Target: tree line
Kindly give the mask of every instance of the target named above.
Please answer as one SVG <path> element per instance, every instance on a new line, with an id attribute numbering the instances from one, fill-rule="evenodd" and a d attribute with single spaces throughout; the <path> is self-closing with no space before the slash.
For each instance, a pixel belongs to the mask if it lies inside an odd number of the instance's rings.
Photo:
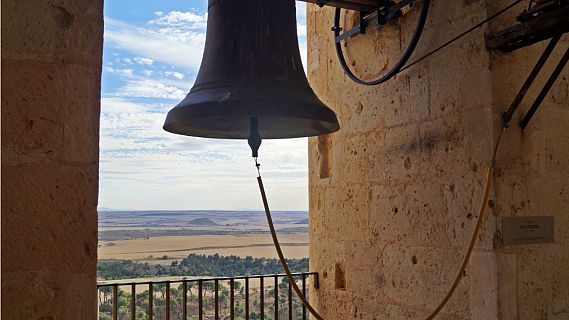
<path id="1" fill-rule="evenodd" d="M 189 254 L 186 258 L 174 261 L 166 265 L 142 263 L 126 260 L 98 261 L 98 279 L 110 280 L 162 276 L 230 277 L 248 275 L 271 274 L 280 274 L 285 273 L 277 259 L 231 256 Z M 286 318 L 289 312 L 287 303 L 288 283 L 287 277 L 281 277 L 279 283 L 278 299 L 275 299 L 274 283 L 268 282 L 264 290 L 265 312 L 264 319 L 271 320 L 274 314 L 275 304 L 279 304 L 279 318 Z M 155 284 L 153 288 L 153 299 L 154 319 L 162 320 L 166 317 L 165 301 L 167 292 L 165 284 Z M 99 320 L 107 320 L 112 319 L 111 314 L 113 303 L 111 297 L 112 291 L 110 286 L 99 288 Z M 182 311 L 182 297 L 183 293 L 181 285 L 175 284 L 170 287 L 171 306 L 170 311 L 170 319 L 181 319 Z M 117 305 L 119 319 L 130 319 L 130 302 L 132 298 L 128 288 L 119 287 Z M 244 306 L 246 294 L 241 281 L 234 281 L 234 287 L 235 305 L 234 310 L 236 319 L 245 319 Z M 188 301 L 187 308 L 191 319 L 197 319 L 198 309 L 198 288 L 196 282 L 187 282 L 187 294 Z M 221 319 L 229 319 L 229 307 L 230 287 L 229 282 L 222 281 L 219 288 L 219 304 Z M 136 293 L 135 300 L 136 319 L 148 319 L 149 301 L 149 290 Z M 205 281 L 202 288 L 204 312 L 210 315 L 213 311 L 215 287 L 213 281 Z M 253 320 L 259 319 L 260 309 L 260 297 L 258 288 L 252 288 L 248 296 L 252 306 L 248 317 Z M 287 260 L 292 272 L 308 272 L 308 258 Z M 292 311 L 294 320 L 300 318 L 302 313 L 302 305 L 297 298 L 293 297 Z M 169 256 L 163 256 L 162 259 L 169 260 Z"/>
<path id="2" fill-rule="evenodd" d="M 163 276 L 188 276 L 211 277 L 230 277 L 247 275 L 268 274 L 274 274 L 285 273 L 278 259 L 260 258 L 254 258 L 250 256 L 243 258 L 234 255 L 228 256 L 220 256 L 219 254 L 207 255 L 191 254 L 180 260 L 176 260 L 167 265 L 157 264 L 142 263 L 129 260 L 117 260 L 99 261 L 97 265 L 97 274 L 99 279 L 109 280 Z M 286 259 L 292 272 L 308 272 L 308 258 L 300 259 Z M 169 256 L 163 256 L 163 260 L 168 260 Z"/>

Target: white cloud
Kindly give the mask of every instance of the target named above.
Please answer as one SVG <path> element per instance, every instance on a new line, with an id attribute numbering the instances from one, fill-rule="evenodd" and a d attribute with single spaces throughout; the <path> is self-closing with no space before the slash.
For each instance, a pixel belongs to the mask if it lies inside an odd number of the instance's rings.
<path id="1" fill-rule="evenodd" d="M 180 80 L 184 78 L 184 75 L 181 73 L 173 71 L 167 71 L 163 73 L 165 74 L 164 75 L 173 77 Z"/>
<path id="2" fill-rule="evenodd" d="M 188 12 L 172 11 L 166 14 L 160 14 L 158 19 L 152 20 L 151 19 L 150 24 L 165 26 L 174 26 L 178 27 L 180 26 L 194 28 L 205 28 L 207 20 L 207 13 L 201 15 L 190 11 Z"/>
<path id="3" fill-rule="evenodd" d="M 146 76 L 150 76 L 155 72 L 151 70 L 146 69 L 148 70 L 144 70 L 142 71 L 144 75 L 145 74 Z"/>
<path id="4" fill-rule="evenodd" d="M 102 101 L 101 130 L 101 159 L 100 163 L 101 177 L 101 205 L 117 208 L 148 209 L 156 208 L 165 209 L 218 209 L 261 208 L 255 178 L 256 174 L 247 141 L 194 138 L 167 133 L 162 128 L 165 115 L 172 105 L 134 102 L 124 98 L 104 97 Z M 285 140 L 264 140 L 260 150 L 262 169 L 266 182 L 267 191 L 273 208 L 283 210 L 306 209 L 307 202 L 306 183 L 306 139 L 289 139 Z M 217 201 L 214 195 L 224 194 L 224 201 Z"/>
<path id="5" fill-rule="evenodd" d="M 307 33 L 306 24 L 302 24 L 298 23 L 297 26 L 297 36 L 300 37 L 306 37 Z"/>
<path id="6" fill-rule="evenodd" d="M 118 74 L 124 76 L 132 76 L 133 74 L 133 70 L 131 69 L 116 69 L 109 66 L 105 66 L 104 69 L 106 71 L 110 73 Z"/>
<path id="7" fill-rule="evenodd" d="M 154 61 L 153 59 L 140 57 L 135 57 L 133 60 L 137 63 L 143 65 L 152 66 Z"/>
<path id="8" fill-rule="evenodd" d="M 157 80 L 149 79 L 128 79 L 124 86 L 114 93 L 115 96 L 122 97 L 152 98 L 170 99 L 177 100 L 183 99 L 187 93 L 186 91 L 177 87 L 167 85 Z"/>
<path id="9" fill-rule="evenodd" d="M 203 51 L 203 47 L 205 42 L 205 30 L 200 29 L 167 27 L 159 28 L 138 27 L 110 18 L 106 18 L 105 23 L 105 40 L 108 47 L 127 51 L 147 58 L 156 61 L 184 68 L 188 70 L 195 71 L 199 68 Z"/>
<path id="10" fill-rule="evenodd" d="M 300 42 L 299 43 L 299 47 L 301 58 L 305 73 L 306 73 L 307 67 L 307 45 L 306 41 L 302 41 Z"/>
<path id="11" fill-rule="evenodd" d="M 298 1 L 296 1 L 296 7 L 297 29 L 297 34 L 299 43 L 299 47 L 302 61 L 305 73 L 307 69 L 307 42 L 306 35 L 307 37 L 306 14 L 306 3 Z"/>
<path id="12" fill-rule="evenodd" d="M 129 113 L 133 113 L 140 112 L 141 105 L 129 102 L 123 99 L 114 97 L 101 97 L 101 112 L 104 114 L 114 114 Z"/>

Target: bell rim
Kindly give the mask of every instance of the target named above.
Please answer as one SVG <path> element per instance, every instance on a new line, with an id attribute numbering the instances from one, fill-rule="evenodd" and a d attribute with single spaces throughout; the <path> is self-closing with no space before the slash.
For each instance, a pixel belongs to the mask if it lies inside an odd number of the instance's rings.
<path id="1" fill-rule="evenodd" d="M 259 116 L 251 115 L 232 117 L 231 122 L 235 124 L 237 119 L 242 122 L 246 130 L 233 130 L 217 131 L 210 128 L 201 130 L 196 125 L 188 126 L 187 122 L 183 125 L 180 120 L 165 123 L 162 128 L 166 131 L 173 134 L 204 138 L 242 140 L 249 138 L 249 133 L 247 125 L 251 117 L 256 117 L 260 119 L 261 126 L 260 134 L 262 139 L 286 139 L 321 136 L 334 133 L 342 129 L 334 113 L 334 121 L 324 121 L 320 119 L 301 118 L 297 117 L 269 116 Z M 270 123 L 279 123 L 275 120 L 285 121 L 289 125 L 294 122 L 319 124 L 322 129 L 318 129 L 314 126 L 305 126 L 297 131 L 286 130 L 291 134 L 281 134 L 275 135 L 276 130 L 273 126 L 269 131 L 273 134 L 264 134 L 264 128 L 268 119 Z M 221 117 L 207 116 L 203 117 L 195 117 L 187 119 L 192 122 L 202 122 L 205 120 L 220 120 Z M 180 130 L 176 129 L 177 125 L 187 130 Z M 314 130 L 306 130 L 311 128 Z"/>

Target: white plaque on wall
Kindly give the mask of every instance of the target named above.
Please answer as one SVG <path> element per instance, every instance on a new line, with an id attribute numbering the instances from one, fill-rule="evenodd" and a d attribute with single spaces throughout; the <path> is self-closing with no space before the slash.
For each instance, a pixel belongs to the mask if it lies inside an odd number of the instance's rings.
<path id="1" fill-rule="evenodd" d="M 523 216 L 521 217 L 503 217 L 503 243 L 505 246 L 512 245 L 528 244 L 549 243 L 554 243 L 554 216 Z"/>

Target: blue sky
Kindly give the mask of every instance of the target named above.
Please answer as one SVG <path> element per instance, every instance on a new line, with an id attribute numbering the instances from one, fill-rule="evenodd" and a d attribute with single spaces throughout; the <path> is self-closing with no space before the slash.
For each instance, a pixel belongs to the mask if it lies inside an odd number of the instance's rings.
<path id="1" fill-rule="evenodd" d="M 247 142 L 178 136 L 164 132 L 162 126 L 167 111 L 181 100 L 191 88 L 200 65 L 205 38 L 207 15 L 207 0 L 162 1 L 154 0 L 105 0 L 105 29 L 102 86 L 100 151 L 100 175 L 99 208 L 142 210 L 159 209 L 261 209 L 262 205 L 257 187 L 256 172 Z M 307 178 L 307 138 L 280 140 L 264 140 L 260 150 L 261 167 L 271 206 L 275 210 L 306 210 L 308 203 Z M 297 21 L 300 47 L 304 64 L 306 60 L 305 3 L 297 2 Z"/>

